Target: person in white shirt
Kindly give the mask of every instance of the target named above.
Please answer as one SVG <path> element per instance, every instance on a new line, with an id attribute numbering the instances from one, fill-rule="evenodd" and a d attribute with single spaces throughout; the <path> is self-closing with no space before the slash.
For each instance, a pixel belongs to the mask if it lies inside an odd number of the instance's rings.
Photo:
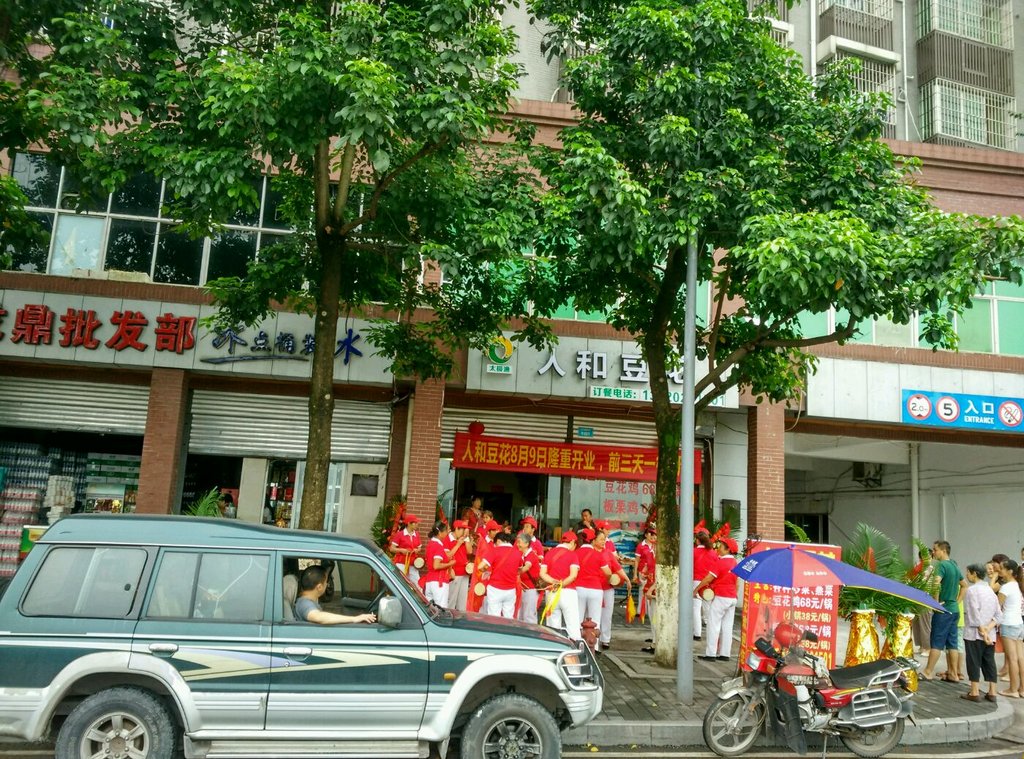
<path id="1" fill-rule="evenodd" d="M 998 597 L 1002 610 L 1002 620 L 1000 631 L 1009 678 L 1008 690 L 1000 691 L 999 695 L 1014 698 L 1024 697 L 1024 614 L 1022 614 L 1022 599 L 1021 583 L 1024 578 L 1024 569 L 1013 560 L 1006 557 L 1001 563 L 997 571 L 1003 581 L 998 593 Z"/>

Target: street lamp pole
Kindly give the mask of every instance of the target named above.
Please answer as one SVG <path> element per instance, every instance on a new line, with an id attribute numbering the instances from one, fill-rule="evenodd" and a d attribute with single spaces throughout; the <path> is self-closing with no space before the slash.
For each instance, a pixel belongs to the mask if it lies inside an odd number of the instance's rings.
<path id="1" fill-rule="evenodd" d="M 697 249 L 696 230 L 691 230 L 687 246 L 683 366 L 684 370 L 682 407 L 679 542 L 677 674 L 677 698 L 685 704 L 693 704 L 693 607 L 692 598 L 693 552 L 689 539 L 692 529 L 692 504 L 694 488 L 695 406 L 696 299 Z"/>

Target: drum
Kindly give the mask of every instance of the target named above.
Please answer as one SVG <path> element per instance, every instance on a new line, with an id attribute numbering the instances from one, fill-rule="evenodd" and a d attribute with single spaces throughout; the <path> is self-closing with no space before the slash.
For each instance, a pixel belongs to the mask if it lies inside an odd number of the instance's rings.
<path id="1" fill-rule="evenodd" d="M 621 584 L 622 579 L 620 575 L 616 574 L 612 574 L 608 579 L 609 584 L 613 587 L 616 587 Z"/>
<path id="2" fill-rule="evenodd" d="M 476 596 L 484 596 L 486 593 L 486 587 L 485 583 L 481 582 L 477 582 L 473 587 L 473 591 Z"/>
<path id="3" fill-rule="evenodd" d="M 702 599 L 707 602 L 710 602 L 714 599 L 715 595 L 714 591 L 709 587 L 705 587 L 700 594 Z"/>
<path id="4" fill-rule="evenodd" d="M 466 575 L 472 575 L 474 571 L 474 565 L 472 562 L 468 562 L 466 565 L 465 571 Z"/>
<path id="5" fill-rule="evenodd" d="M 419 570 L 425 566 L 425 558 L 418 556 L 412 560 L 412 566 Z"/>

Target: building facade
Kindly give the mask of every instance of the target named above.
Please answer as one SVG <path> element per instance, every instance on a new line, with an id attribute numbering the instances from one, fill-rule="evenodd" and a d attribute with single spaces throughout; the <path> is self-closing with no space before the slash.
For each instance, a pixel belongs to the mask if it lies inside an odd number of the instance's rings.
<path id="1" fill-rule="evenodd" d="M 4 156 L 1 169 L 14 174 L 30 198 L 32 211 L 52 233 L 46 247 L 14 251 L 13 270 L 0 272 L 0 465 L 8 472 L 3 494 L 9 532 L 30 515 L 79 508 L 177 512 L 211 488 L 232 493 L 239 519 L 297 525 L 303 474 L 312 319 L 283 311 L 252 329 L 218 332 L 204 326 L 212 308 L 200 285 L 215 277 L 244 271 L 245 262 L 285 230 L 276 220 L 276 198 L 263 182 L 259 211 L 233 220 L 219 235 L 191 242 L 166 233 L 175 221 L 161 217 L 161 182 L 140 176 L 84 212 L 75 212 L 75 178 L 41 154 Z M 1014 517 L 1024 478 L 1024 288 L 993 281 L 958 326 L 960 353 L 935 352 L 917 342 L 917 325 L 866 322 L 850 344 L 815 348 L 820 363 L 801 401 L 786 407 L 757 404 L 745 394 L 726 395 L 698 419 L 696 503 L 738 521 L 734 534 L 782 538 L 784 518 L 799 523 L 817 540 L 842 543 L 858 521 L 873 522 L 906 546 L 912 537 L 950 537 L 960 558 L 1013 552 L 1024 542 L 1024 529 Z M 499 518 L 513 523 L 529 512 L 553 530 L 574 524 L 584 508 L 629 530 L 643 523 L 651 495 L 650 454 L 656 442 L 644 367 L 634 340 L 567 303 L 552 323 L 560 343 L 545 352 L 512 345 L 498 336 L 490 352 L 466 352 L 450 381 L 415 383 L 397 379 L 375 352 L 361 320 L 340 322 L 336 357 L 333 462 L 325 528 L 366 536 L 381 504 L 401 495 L 424 520 L 461 511 L 477 493 Z M 811 72 L 849 54 L 864 58 L 863 74 L 894 88 L 893 148 L 923 162 L 921 181 L 945 210 L 989 214 L 1024 214 L 1024 155 L 1003 130 L 999 108 L 964 103 L 1018 103 L 1022 55 L 1013 42 L 1020 13 L 1000 17 L 1009 48 L 971 26 L 946 29 L 958 15 L 941 3 L 923 10 L 912 2 L 881 5 L 825 2 L 776 13 L 778 40 L 801 51 Z M 516 112 L 538 125 L 538 138 L 551 143 L 574 114 L 558 84 L 558 65 L 543 61 L 538 29 L 508 18 L 523 30 L 520 56 L 527 70 Z M 971 66 L 949 66 L 948 48 L 957 47 L 993 77 L 962 82 Z M 995 94 L 950 101 L 947 95 L 971 87 Z M 811 329 L 826 329 L 838 315 L 808 316 Z M 996 18 L 996 4 L 979 3 L 978 19 Z M 72 498 L 53 500 L 54 479 Z M 706 312 L 712 293 L 704 289 L 698 309 Z M 985 118 L 954 121 L 966 109 Z"/>

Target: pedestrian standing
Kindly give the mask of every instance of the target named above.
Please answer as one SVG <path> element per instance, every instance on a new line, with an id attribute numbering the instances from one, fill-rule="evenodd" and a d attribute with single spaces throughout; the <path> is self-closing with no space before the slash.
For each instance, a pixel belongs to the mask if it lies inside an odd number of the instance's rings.
<path id="1" fill-rule="evenodd" d="M 932 621 L 930 647 L 927 663 L 920 675 L 925 680 L 935 679 L 934 671 L 941 651 L 945 649 L 947 669 L 942 679 L 952 682 L 960 682 L 960 662 L 958 648 L 958 628 L 960 620 L 960 603 L 967 588 L 967 582 L 956 563 L 951 559 L 951 547 L 948 541 L 940 540 L 934 542 L 932 549 L 934 559 L 935 575 L 939 581 L 937 599 L 949 613 L 933 615 Z"/>
<path id="2" fill-rule="evenodd" d="M 395 565 L 415 583 L 419 582 L 419 570 L 414 566 L 413 562 L 421 550 L 421 540 L 417 531 L 419 519 L 416 515 L 407 513 L 403 518 L 403 528 L 396 533 L 392 535 L 389 546 Z"/>
<path id="3" fill-rule="evenodd" d="M 631 593 L 631 584 L 628 576 L 621 565 L 613 543 L 607 536 L 606 528 L 601 528 L 597 540 L 603 539 L 603 552 L 606 558 L 610 572 L 609 576 L 602 579 L 602 589 L 603 595 L 600 626 L 600 643 L 602 650 L 610 647 L 612 631 L 612 622 L 615 599 L 615 586 L 613 582 L 617 584 L 625 583 L 627 598 Z M 612 578 L 617 577 L 617 582 Z"/>
<path id="4" fill-rule="evenodd" d="M 989 701 L 996 701 L 997 675 L 994 650 L 996 630 L 1001 618 L 998 599 L 986 579 L 986 568 L 976 563 L 967 566 L 967 580 L 969 584 L 964 596 L 964 638 L 968 678 L 970 682 L 970 692 L 960 695 L 964 700 L 981 701 L 980 688 L 980 678 L 984 677 L 988 685 L 988 692 L 984 698 Z"/>
<path id="5" fill-rule="evenodd" d="M 692 586 L 695 590 L 702 579 L 706 577 L 712 566 L 717 560 L 717 554 L 713 547 L 711 537 L 702 520 L 695 529 L 694 537 L 695 543 L 693 550 L 693 580 Z M 703 625 L 702 620 L 707 621 L 710 608 L 710 603 L 697 594 L 693 596 L 693 640 L 700 640 L 703 632 Z"/>
<path id="6" fill-rule="evenodd" d="M 731 655 L 732 637 L 737 601 L 737 576 L 731 571 L 737 562 L 735 555 L 739 551 L 735 540 L 729 537 L 722 537 L 717 539 L 713 545 L 718 557 L 711 569 L 694 590 L 694 597 L 699 596 L 705 587 L 710 587 L 715 596 L 710 603 L 705 645 L 705 654 L 697 658 L 707 661 L 715 660 L 728 661 Z"/>
<path id="7" fill-rule="evenodd" d="M 651 629 L 651 637 L 646 642 L 650 644 L 640 649 L 645 653 L 654 653 L 656 644 L 656 627 L 655 622 L 656 604 L 656 553 L 657 531 L 653 525 L 649 525 L 645 530 L 645 539 L 637 549 L 636 554 L 636 561 L 637 583 L 639 588 L 637 608 L 642 617 L 646 615 L 649 621 Z"/>
<path id="8" fill-rule="evenodd" d="M 1000 564 L 999 571 L 1003 581 L 997 594 L 1002 610 L 1002 620 L 1000 629 L 1009 683 L 1008 689 L 998 694 L 1017 699 L 1024 695 L 1024 628 L 1024 615 L 1022 615 L 1022 595 L 1021 588 L 1024 572 L 1014 559 L 1004 558 Z"/>
<path id="9" fill-rule="evenodd" d="M 532 544 L 533 537 L 524 530 L 517 535 L 516 546 L 522 553 L 519 581 L 522 588 L 517 616 L 520 621 L 537 625 L 538 617 L 538 585 L 541 559 L 534 550 Z"/>
<path id="10" fill-rule="evenodd" d="M 469 534 L 469 526 L 467 520 L 454 520 L 452 529 L 449 533 L 447 546 L 449 554 L 454 563 L 451 569 L 452 574 L 449 586 L 449 604 L 450 608 L 463 611 L 467 610 L 467 602 L 469 586 L 469 548 L 471 541 Z"/>
<path id="11" fill-rule="evenodd" d="M 577 554 L 580 567 L 576 582 L 577 596 L 579 604 L 579 615 L 581 623 L 589 618 L 599 627 L 601 618 L 603 601 L 603 581 L 610 576 L 610 570 L 603 548 L 605 535 L 590 528 L 583 528 L 577 532 L 579 543 Z"/>
<path id="12" fill-rule="evenodd" d="M 580 568 L 575 549 L 577 537 L 574 532 L 568 530 L 563 533 L 559 544 L 546 553 L 541 562 L 540 579 L 549 585 L 545 600 L 546 618 L 541 621 L 551 627 L 564 629 L 568 637 L 575 642 L 582 639 L 578 600 L 574 584 Z"/>
<path id="13" fill-rule="evenodd" d="M 425 594 L 428 600 L 433 602 L 442 607 L 447 608 L 449 604 L 450 569 L 455 563 L 448 553 L 448 543 L 449 527 L 444 521 L 436 521 L 429 534 L 426 555 Z"/>
<path id="14" fill-rule="evenodd" d="M 482 560 L 484 572 L 488 573 L 485 608 L 487 614 L 511 619 L 515 617 L 516 591 L 522 558 L 522 554 L 513 544 L 512 536 L 505 532 L 497 532 L 494 538 L 494 545 L 489 549 L 486 558 Z"/>

